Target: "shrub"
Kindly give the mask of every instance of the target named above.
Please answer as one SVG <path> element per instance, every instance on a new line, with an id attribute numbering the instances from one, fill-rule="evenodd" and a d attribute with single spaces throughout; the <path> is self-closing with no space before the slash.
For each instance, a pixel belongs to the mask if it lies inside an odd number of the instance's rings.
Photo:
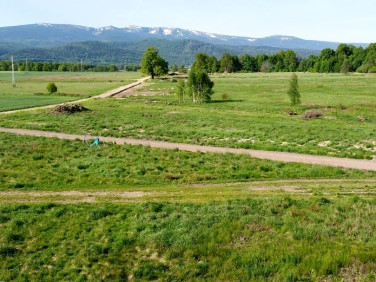
<path id="1" fill-rule="evenodd" d="M 55 83 L 51 82 L 49 84 L 48 82 L 47 89 L 48 93 L 52 94 L 57 92 L 57 87 Z"/>
<path id="2" fill-rule="evenodd" d="M 310 111 L 306 111 L 304 115 L 304 118 L 309 119 L 322 117 L 323 115 L 322 113 L 316 110 L 308 110 Z"/>
<path id="3" fill-rule="evenodd" d="M 228 100 L 229 96 L 227 93 L 223 93 L 221 96 L 222 100 Z"/>

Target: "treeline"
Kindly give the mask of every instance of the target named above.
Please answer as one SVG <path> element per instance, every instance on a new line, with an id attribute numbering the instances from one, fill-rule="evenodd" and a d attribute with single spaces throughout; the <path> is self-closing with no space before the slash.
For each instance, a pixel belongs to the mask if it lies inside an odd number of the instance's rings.
<path id="1" fill-rule="evenodd" d="M 126 71 L 138 71 L 141 67 L 137 65 L 117 66 L 113 64 L 111 65 L 95 65 L 75 63 L 68 63 L 46 62 L 23 62 L 14 62 L 14 71 L 42 71 L 51 72 L 49 71 L 74 72 L 86 71 L 97 72 L 115 72 L 120 70 L 124 70 L 124 66 Z M 0 61 L 0 71 L 12 71 L 12 66 L 10 61 Z"/>
<path id="2" fill-rule="evenodd" d="M 238 57 L 238 56 L 228 53 L 223 54 L 219 61 L 215 56 L 211 56 L 203 53 L 197 53 L 195 61 L 192 68 L 204 70 L 209 73 L 222 72 L 297 72 L 338 73 L 358 72 L 365 73 L 376 73 L 376 44 L 371 44 L 366 48 L 358 47 L 341 43 L 335 51 L 329 48 L 323 49 L 319 55 L 311 55 L 307 58 L 299 58 L 293 50 L 281 51 L 272 55 L 263 54 L 255 56 L 251 56 L 247 54 Z"/>

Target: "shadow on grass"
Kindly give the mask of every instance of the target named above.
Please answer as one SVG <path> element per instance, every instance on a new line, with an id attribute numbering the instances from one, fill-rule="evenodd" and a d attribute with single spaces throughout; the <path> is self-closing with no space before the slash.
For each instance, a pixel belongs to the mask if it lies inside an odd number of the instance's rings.
<path id="1" fill-rule="evenodd" d="M 212 100 L 207 103 L 227 103 L 238 102 L 242 102 L 245 100 L 241 100 L 240 99 L 236 100 Z"/>

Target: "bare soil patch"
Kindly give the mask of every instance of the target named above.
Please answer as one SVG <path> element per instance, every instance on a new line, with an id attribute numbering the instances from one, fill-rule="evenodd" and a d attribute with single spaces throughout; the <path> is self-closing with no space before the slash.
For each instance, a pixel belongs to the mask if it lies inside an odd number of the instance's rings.
<path id="1" fill-rule="evenodd" d="M 100 200 L 104 200 L 119 201 L 130 199 L 140 198 L 148 194 L 148 193 L 137 191 L 133 192 L 115 191 L 94 191 L 90 192 L 84 191 L 77 191 L 74 190 L 70 191 L 0 191 L 0 198 L 2 201 L 21 202 L 33 202 L 41 202 L 46 200 L 59 203 L 94 203 Z"/>
<path id="2" fill-rule="evenodd" d="M 131 96 L 153 96 L 163 94 L 162 92 L 154 91 L 138 91 L 146 87 L 146 83 L 142 83 L 142 84 L 136 86 L 125 90 L 113 96 L 115 98 L 123 98 Z M 150 86 L 152 84 L 147 84 L 147 86 Z"/>

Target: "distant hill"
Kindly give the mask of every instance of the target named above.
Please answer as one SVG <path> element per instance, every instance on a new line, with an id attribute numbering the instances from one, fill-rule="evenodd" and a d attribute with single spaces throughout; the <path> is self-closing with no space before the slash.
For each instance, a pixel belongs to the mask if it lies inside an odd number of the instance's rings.
<path id="1" fill-rule="evenodd" d="M 53 24 L 32 24 L 28 25 L 5 27 L 0 27 L 0 43 L 13 43 L 37 47 L 51 47 L 76 42 L 94 41 L 107 42 L 131 42 L 149 39 L 188 40 L 201 41 L 207 43 L 219 45 L 258 47 L 266 46 L 270 47 L 286 49 L 300 49 L 321 50 L 325 48 L 330 48 L 335 49 L 340 43 L 322 41 L 306 40 L 290 36 L 283 36 L 279 35 L 261 38 L 230 36 L 177 28 L 149 27 L 145 27 L 131 26 L 123 28 L 119 28 L 111 26 L 99 28 L 95 28 L 75 25 Z M 367 46 L 369 44 L 353 43 L 355 45 Z"/>
<path id="2" fill-rule="evenodd" d="M 163 57 L 171 64 L 179 64 L 191 65 L 194 60 L 194 56 L 197 52 L 201 52 L 213 55 L 219 58 L 226 52 L 237 55 L 250 54 L 248 55 L 267 54 L 274 54 L 281 50 L 280 48 L 266 47 L 238 46 L 218 45 L 192 40 L 176 40 L 154 39 L 145 40 L 132 42 L 105 42 L 93 41 L 72 43 L 60 46 L 47 48 L 27 48 L 19 50 L 9 50 L 9 45 L 3 49 L 7 50 L 0 58 L 2 60 L 9 60 L 10 56 L 14 56 L 15 61 L 35 61 L 78 62 L 82 61 L 87 64 L 122 64 L 126 62 L 128 64 L 139 64 L 142 56 L 147 46 L 155 46 Z M 300 57 L 306 57 L 311 54 L 319 54 L 318 50 L 294 50 Z"/>

